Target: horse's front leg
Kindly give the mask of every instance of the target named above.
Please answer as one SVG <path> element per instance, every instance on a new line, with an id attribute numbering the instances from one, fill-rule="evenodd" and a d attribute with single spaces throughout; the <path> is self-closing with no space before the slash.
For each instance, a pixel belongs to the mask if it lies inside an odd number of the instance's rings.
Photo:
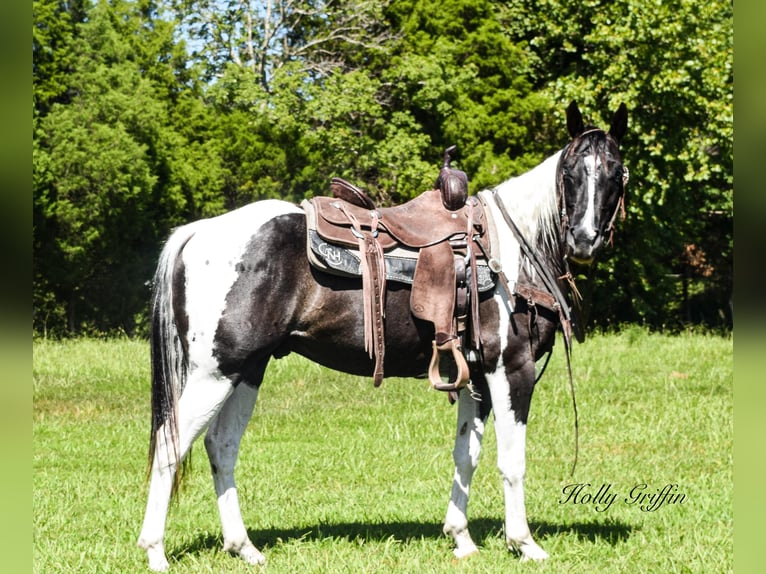
<path id="1" fill-rule="evenodd" d="M 458 559 L 479 552 L 469 533 L 468 527 L 467 512 L 471 481 L 478 464 L 487 414 L 482 412 L 481 405 L 466 388 L 460 392 L 458 403 L 458 411 L 457 430 L 453 455 L 455 466 L 452 489 L 443 531 L 452 538 L 455 544 L 454 554 Z"/>
<path id="2" fill-rule="evenodd" d="M 505 501 L 505 534 L 506 542 L 510 548 L 521 553 L 522 560 L 544 560 L 549 556 L 533 539 L 527 520 L 524 496 L 524 481 L 526 465 L 526 436 L 527 420 L 534 384 L 534 362 L 531 358 L 527 362 L 515 369 L 502 368 L 487 376 L 495 418 L 495 426 L 497 445 L 497 464 L 502 477 Z"/>

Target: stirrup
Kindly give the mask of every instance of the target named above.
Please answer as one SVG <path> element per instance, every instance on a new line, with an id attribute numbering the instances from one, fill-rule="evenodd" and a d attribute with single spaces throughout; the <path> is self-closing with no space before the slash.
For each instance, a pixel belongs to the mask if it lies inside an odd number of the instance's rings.
<path id="1" fill-rule="evenodd" d="M 428 371 L 428 376 L 430 384 L 435 390 L 447 392 L 453 392 L 457 391 L 466 385 L 470 378 L 470 372 L 465 358 L 460 349 L 457 338 L 452 338 L 440 345 L 434 340 L 432 344 L 433 348 L 432 356 Z M 440 358 L 442 354 L 450 350 L 457 369 L 457 374 L 454 381 L 446 383 L 442 381 L 439 369 Z"/>

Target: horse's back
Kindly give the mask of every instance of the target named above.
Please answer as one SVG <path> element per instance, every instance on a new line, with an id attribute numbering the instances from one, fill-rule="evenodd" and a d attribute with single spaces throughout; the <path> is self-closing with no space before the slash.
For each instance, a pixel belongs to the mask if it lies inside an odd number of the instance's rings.
<path id="1" fill-rule="evenodd" d="M 189 229 L 192 233 L 183 250 L 183 262 L 186 268 L 187 284 L 199 274 L 199 282 L 209 283 L 213 274 L 218 274 L 222 285 L 231 284 L 229 280 L 235 279 L 235 268 L 246 252 L 250 244 L 263 226 L 276 217 L 289 214 L 300 214 L 304 212 L 294 204 L 278 200 L 265 200 L 250 204 L 218 216 L 197 221 L 180 229 Z"/>
<path id="2" fill-rule="evenodd" d="M 189 228 L 193 231 L 194 236 L 185 249 L 185 253 L 195 252 L 214 251 L 218 253 L 227 253 L 242 249 L 264 224 L 276 217 L 291 213 L 304 213 L 299 207 L 292 203 L 280 200 L 265 200 L 255 202 L 217 216 L 199 220 L 182 227 L 178 231 Z"/>

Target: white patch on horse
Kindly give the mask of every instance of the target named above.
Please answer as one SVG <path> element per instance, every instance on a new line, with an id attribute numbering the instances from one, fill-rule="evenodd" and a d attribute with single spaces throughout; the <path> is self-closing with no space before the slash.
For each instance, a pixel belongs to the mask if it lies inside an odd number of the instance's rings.
<path id="1" fill-rule="evenodd" d="M 596 237 L 597 233 L 595 222 L 595 196 L 599 173 L 601 169 L 601 158 L 596 154 L 586 156 L 583 160 L 586 169 L 587 179 L 587 204 L 582 224 L 588 238 L 592 240 Z"/>
<path id="2" fill-rule="evenodd" d="M 558 203 L 556 181 L 556 171 L 562 151 L 559 151 L 531 170 L 519 176 L 511 178 L 496 186 L 495 191 L 518 227 L 525 240 L 531 245 L 535 245 L 541 236 L 546 245 L 552 249 L 558 244 Z M 520 245 L 512 231 L 503 221 L 503 217 L 491 197 L 492 191 L 480 191 L 496 225 L 501 263 L 512 290 L 517 280 L 521 259 Z M 512 310 L 512 301 L 506 300 L 507 309 Z M 535 272 L 531 265 L 527 271 L 534 277 Z"/>
<path id="3" fill-rule="evenodd" d="M 486 374 L 495 416 L 495 430 L 497 446 L 497 466 L 502 477 L 505 500 L 505 538 L 508 546 L 519 551 L 523 560 L 544 560 L 549 556 L 533 539 L 527 520 L 524 496 L 524 481 L 526 465 L 526 424 L 516 420 L 515 411 L 511 402 L 505 366 L 501 355 L 494 371 Z M 501 314 L 499 335 L 501 350 L 508 347 L 509 317 Z M 496 294 L 496 299 L 501 306 L 500 296 Z"/>
<path id="4" fill-rule="evenodd" d="M 556 173 L 561 151 L 559 151 L 531 170 L 519 176 L 511 178 L 497 186 L 496 189 L 526 240 L 533 244 L 537 239 L 542 234 L 551 245 L 556 245 L 557 230 L 555 226 L 558 221 L 558 203 L 556 183 Z"/>
<path id="5" fill-rule="evenodd" d="M 204 301 L 205 305 L 195 305 L 193 311 L 189 309 L 189 325 L 188 336 L 190 361 L 205 372 L 216 372 L 217 363 L 211 352 L 218 323 L 225 309 L 227 295 L 238 277 L 237 264 L 241 261 L 249 242 L 265 223 L 278 216 L 293 213 L 303 213 L 296 205 L 278 200 L 267 200 L 248 205 L 214 218 L 200 221 L 195 234 L 185 247 L 182 256 L 186 271 L 186 301 Z"/>
<path id="6" fill-rule="evenodd" d="M 479 402 L 468 392 L 464 391 L 459 394 L 457 430 L 455 445 L 453 451 L 453 459 L 455 466 L 452 489 L 443 529 L 444 533 L 451 537 L 455 545 L 453 555 L 460 560 L 479 551 L 469 532 L 467 510 L 472 480 L 479 462 L 486 422 L 479 417 Z M 501 311 L 499 315 L 498 334 L 501 341 L 501 350 L 507 344 L 510 315 Z M 512 305 L 504 291 L 498 289 L 493 298 L 500 309 L 511 309 Z M 498 360 L 498 364 L 493 374 L 497 374 L 496 383 L 502 385 L 501 381 L 505 381 L 502 355 Z M 507 390 L 507 380 L 505 386 Z"/>

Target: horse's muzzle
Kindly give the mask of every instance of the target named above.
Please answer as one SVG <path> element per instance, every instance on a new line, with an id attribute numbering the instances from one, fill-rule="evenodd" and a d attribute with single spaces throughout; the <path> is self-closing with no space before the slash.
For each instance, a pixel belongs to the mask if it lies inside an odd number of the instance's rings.
<path id="1" fill-rule="evenodd" d="M 597 233 L 593 236 L 583 232 L 578 233 L 568 230 L 566 236 L 566 255 L 569 260 L 580 265 L 591 265 L 604 242 L 604 237 L 602 233 Z"/>

